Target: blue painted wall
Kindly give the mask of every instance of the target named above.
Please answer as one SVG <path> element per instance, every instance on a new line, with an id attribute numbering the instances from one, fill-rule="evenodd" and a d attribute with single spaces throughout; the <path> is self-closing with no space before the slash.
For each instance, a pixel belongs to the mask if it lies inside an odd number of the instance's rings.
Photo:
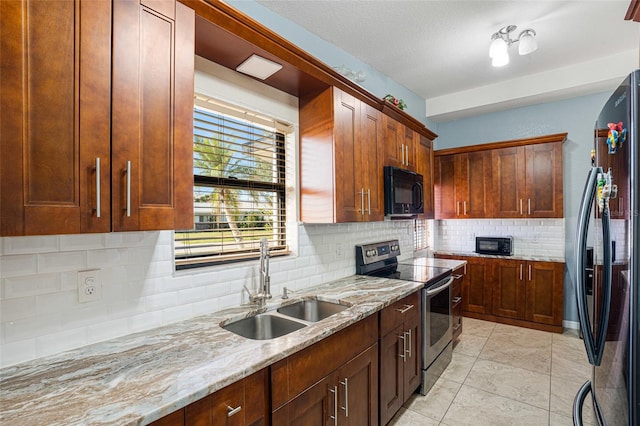
<path id="1" fill-rule="evenodd" d="M 436 149 L 440 149 L 539 136 L 548 134 L 568 132 L 568 137 L 563 146 L 563 170 L 565 230 L 565 259 L 566 257 L 564 320 L 578 321 L 574 290 L 575 282 L 575 263 L 573 258 L 575 231 L 580 200 L 588 171 L 590 167 L 590 152 L 593 147 L 593 129 L 596 118 L 611 93 L 600 93 L 561 101 L 520 108 L 443 123 L 438 123 L 437 132 L 439 136 L 436 142 Z"/>
<path id="2" fill-rule="evenodd" d="M 343 50 L 313 34 L 289 20 L 275 13 L 253 0 L 229 0 L 228 4 L 246 14 L 331 67 L 345 66 L 352 70 L 365 72 L 367 76 L 365 82 L 359 83 L 365 89 L 377 97 L 382 98 L 388 93 L 404 100 L 407 105 L 406 112 L 423 123 L 430 129 L 435 131 L 435 124 L 426 118 L 426 107 L 425 100 L 418 95 Z"/>

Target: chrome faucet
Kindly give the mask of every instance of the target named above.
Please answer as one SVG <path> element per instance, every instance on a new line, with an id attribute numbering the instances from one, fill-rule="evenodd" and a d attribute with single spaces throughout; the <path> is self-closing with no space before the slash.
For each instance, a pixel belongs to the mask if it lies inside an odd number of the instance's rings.
<path id="1" fill-rule="evenodd" d="M 260 243 L 260 286 L 256 295 L 249 293 L 249 298 L 251 303 L 256 303 L 260 306 L 263 306 L 267 300 L 272 298 L 270 291 L 269 261 L 269 249 L 267 239 L 263 237 Z"/>

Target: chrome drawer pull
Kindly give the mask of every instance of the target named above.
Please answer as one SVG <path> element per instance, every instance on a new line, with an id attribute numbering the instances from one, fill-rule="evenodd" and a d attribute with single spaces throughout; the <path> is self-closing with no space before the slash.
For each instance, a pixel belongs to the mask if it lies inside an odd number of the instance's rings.
<path id="1" fill-rule="evenodd" d="M 460 328 L 462 324 L 460 323 L 457 324 L 453 326 L 453 331 L 456 331 Z"/>
<path id="2" fill-rule="evenodd" d="M 231 417 L 241 411 L 242 408 L 241 405 L 235 408 L 234 408 L 230 406 L 227 406 L 227 416 L 230 417 Z"/>
<path id="3" fill-rule="evenodd" d="M 349 405 L 348 382 L 348 378 L 344 378 L 344 382 L 339 382 L 344 386 L 345 394 L 345 406 L 341 407 L 345 412 L 345 416 L 348 417 L 349 415 Z"/>
<path id="4" fill-rule="evenodd" d="M 456 275 L 452 276 L 457 280 L 463 278 L 463 275 Z"/>
<path id="5" fill-rule="evenodd" d="M 408 343 L 408 357 L 411 358 L 412 358 L 412 330 L 410 329 L 406 332 L 408 335 L 409 340 Z"/>
<path id="6" fill-rule="evenodd" d="M 406 333 L 401 334 L 403 335 L 398 335 L 398 338 L 403 340 L 403 348 L 401 353 L 399 354 L 400 358 L 402 358 L 405 363 L 406 361 L 406 355 L 405 355 L 407 351 L 406 346 Z"/>
<path id="7" fill-rule="evenodd" d="M 129 217 L 131 216 L 131 161 L 127 161 L 126 169 L 125 174 L 126 172 L 126 209 L 125 207 L 126 212 L 126 216 Z"/>
<path id="8" fill-rule="evenodd" d="M 333 389 L 329 389 L 330 392 L 334 394 L 334 415 L 329 417 L 334 420 L 334 425 L 338 426 L 337 425 L 338 421 L 338 399 L 337 384 Z"/>
<path id="9" fill-rule="evenodd" d="M 460 296 L 455 297 L 452 301 L 454 305 L 455 304 L 459 303 L 462 299 L 462 297 Z"/>
<path id="10" fill-rule="evenodd" d="M 396 309 L 399 313 L 403 314 L 410 310 L 410 309 L 414 308 L 414 305 L 404 305 L 404 308 L 396 308 Z"/>
<path id="11" fill-rule="evenodd" d="M 100 162 L 100 158 L 96 157 L 95 161 L 96 181 L 95 179 L 96 189 L 96 217 L 99 218 L 101 217 L 101 186 L 100 177 L 101 171 Z"/>

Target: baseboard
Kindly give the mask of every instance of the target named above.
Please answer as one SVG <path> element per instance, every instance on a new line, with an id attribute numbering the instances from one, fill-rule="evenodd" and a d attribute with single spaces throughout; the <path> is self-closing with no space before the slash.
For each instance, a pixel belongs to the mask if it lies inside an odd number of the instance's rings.
<path id="1" fill-rule="evenodd" d="M 563 320 L 563 328 L 569 329 L 573 329 L 578 330 L 580 327 L 580 323 L 575 321 L 571 321 Z"/>

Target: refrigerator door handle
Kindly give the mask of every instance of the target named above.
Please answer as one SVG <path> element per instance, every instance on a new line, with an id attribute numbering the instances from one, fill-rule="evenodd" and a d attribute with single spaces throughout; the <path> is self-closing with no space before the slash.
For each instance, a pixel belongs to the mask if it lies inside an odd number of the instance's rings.
<path id="1" fill-rule="evenodd" d="M 587 236 L 590 217 L 595 195 L 597 177 L 598 173 L 602 173 L 601 167 L 595 167 L 590 170 L 584 190 L 578 217 L 575 247 L 576 271 L 576 292 L 579 321 L 583 336 L 583 340 L 589 362 L 593 365 L 598 365 L 595 352 L 596 352 L 595 344 L 591 325 L 588 315 L 588 307 L 586 295 L 586 282 L 585 277 Z"/>
<path id="2" fill-rule="evenodd" d="M 602 284 L 600 295 L 600 314 L 598 321 L 596 332 L 595 346 L 596 366 L 600 365 L 604 352 L 604 346 L 605 346 L 610 313 L 612 282 L 612 243 L 611 236 L 610 213 L 609 206 L 607 201 L 601 214 L 602 222 L 603 246 L 603 261 Z M 596 287 L 594 283 L 594 292 Z"/>
<path id="3" fill-rule="evenodd" d="M 573 422 L 574 426 L 583 426 L 582 414 L 582 410 L 586 396 L 592 391 L 591 382 L 587 380 L 583 385 L 578 392 L 574 400 L 573 409 Z"/>

